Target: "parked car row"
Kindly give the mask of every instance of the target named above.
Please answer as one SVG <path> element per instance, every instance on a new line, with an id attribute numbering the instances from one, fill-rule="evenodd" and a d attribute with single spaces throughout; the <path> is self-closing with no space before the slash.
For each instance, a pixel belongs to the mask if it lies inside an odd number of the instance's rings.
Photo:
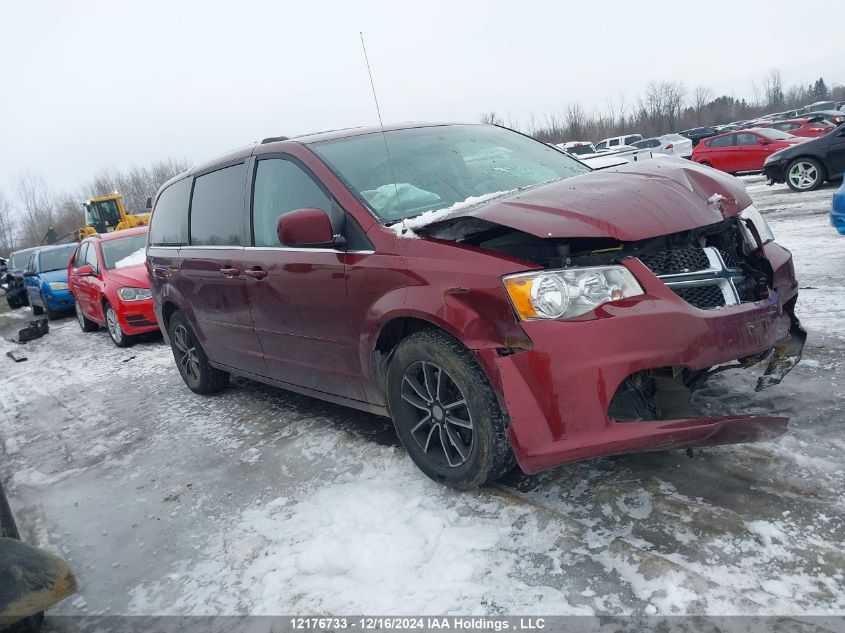
<path id="1" fill-rule="evenodd" d="M 45 314 L 50 320 L 74 310 L 81 329 L 86 333 L 105 327 L 115 345 L 125 347 L 134 343 L 138 335 L 159 330 L 153 309 L 148 275 L 145 266 L 145 252 L 147 237 L 147 226 L 101 234 L 94 234 L 78 243 L 33 248 L 11 253 L 10 262 L 28 261 L 20 274 L 24 296 L 35 316 Z M 25 305 L 19 295 L 6 293 L 9 306 L 15 308 Z M 16 280 L 12 283 L 17 284 L 17 273 L 9 272 Z"/>

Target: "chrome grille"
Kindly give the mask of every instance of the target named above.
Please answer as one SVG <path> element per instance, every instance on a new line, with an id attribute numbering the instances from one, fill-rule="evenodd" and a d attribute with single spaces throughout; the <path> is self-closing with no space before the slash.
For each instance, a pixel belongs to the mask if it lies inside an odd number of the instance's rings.
<path id="1" fill-rule="evenodd" d="M 744 282 L 745 278 L 735 259 L 713 247 L 687 247 L 682 249 L 643 256 L 639 259 L 680 297 L 695 307 L 701 309 L 716 309 L 739 304 L 748 298 Z"/>

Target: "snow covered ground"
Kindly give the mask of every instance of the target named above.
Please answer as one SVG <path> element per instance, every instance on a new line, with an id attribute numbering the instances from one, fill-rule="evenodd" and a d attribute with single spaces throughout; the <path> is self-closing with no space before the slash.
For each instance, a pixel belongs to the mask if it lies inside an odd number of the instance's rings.
<path id="1" fill-rule="evenodd" d="M 785 413 L 792 417 L 790 433 L 773 442 L 704 450 L 691 459 L 681 452 L 634 455 L 576 464 L 532 477 L 515 474 L 502 484 L 474 493 L 457 493 L 430 482 L 411 463 L 385 420 L 239 379 L 219 397 L 203 398 L 186 390 L 168 349 L 156 338 L 122 351 L 114 347 L 105 332 L 83 335 L 72 318 L 53 323 L 49 335 L 28 345 L 29 361 L 17 364 L 1 355 L 4 372 L 0 387 L 0 471 L 25 539 L 59 553 L 77 570 L 81 593 L 55 608 L 56 614 L 289 614 L 293 613 L 550 614 L 845 614 L 845 420 L 840 406 L 845 388 L 845 241 L 827 223 L 833 188 L 796 195 L 783 186 L 768 188 L 760 177 L 746 177 L 749 191 L 782 243 L 793 251 L 802 288 L 797 311 L 810 332 L 804 361 L 778 386 L 759 394 L 752 393 L 758 372 L 727 372 L 702 393 L 701 405 L 716 411 L 740 405 L 752 411 Z M 0 313 L 0 333 L 10 336 L 27 312 Z M 3 340 L 0 353 L 20 347 Z"/>

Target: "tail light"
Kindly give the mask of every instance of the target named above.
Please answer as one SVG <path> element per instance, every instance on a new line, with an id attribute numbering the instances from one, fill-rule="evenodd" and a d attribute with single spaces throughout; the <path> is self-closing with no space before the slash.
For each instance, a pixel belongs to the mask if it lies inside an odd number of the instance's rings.
<path id="1" fill-rule="evenodd" d="M 674 145 L 671 143 L 666 146 L 666 150 L 673 149 Z"/>

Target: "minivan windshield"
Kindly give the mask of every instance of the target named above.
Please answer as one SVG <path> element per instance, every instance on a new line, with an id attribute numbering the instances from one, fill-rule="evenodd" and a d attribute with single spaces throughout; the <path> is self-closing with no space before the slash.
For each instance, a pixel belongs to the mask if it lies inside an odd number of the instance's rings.
<path id="1" fill-rule="evenodd" d="M 77 245 L 73 243 L 60 248 L 42 251 L 39 258 L 39 272 L 43 272 L 64 269 L 68 267 L 69 260 Z"/>
<path id="2" fill-rule="evenodd" d="M 339 177 L 351 191 L 369 207 L 382 222 L 389 223 L 419 215 L 427 211 L 444 209 L 477 197 L 506 192 L 570 177 L 590 171 L 588 167 L 555 148 L 512 131 L 492 126 L 478 125 L 445 125 L 396 130 L 325 141 L 313 143 L 309 146 Z"/>

